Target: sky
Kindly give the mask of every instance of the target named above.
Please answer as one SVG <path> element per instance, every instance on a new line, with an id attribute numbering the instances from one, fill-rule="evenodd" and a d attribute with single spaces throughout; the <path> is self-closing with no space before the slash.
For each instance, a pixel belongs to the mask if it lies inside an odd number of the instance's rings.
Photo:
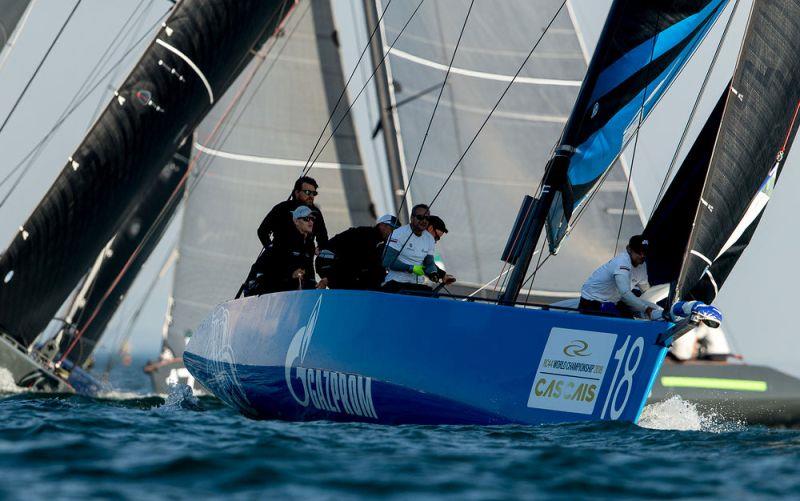
<path id="1" fill-rule="evenodd" d="M 173 3 L 166 0 L 83 0 L 0 136 L 1 152 L 0 179 L 4 178 L 48 132 L 108 47 L 113 47 L 113 56 L 101 67 L 104 78 L 91 80 L 100 84 L 70 116 L 42 150 L 16 188 L 0 208 L 0 244 L 5 247 L 46 191 L 86 132 L 101 106 L 106 104 L 144 47 L 133 43 L 145 34 L 145 44 L 152 38 L 159 19 Z M 792 321 L 796 284 L 800 279 L 800 268 L 795 258 L 800 252 L 800 238 L 796 237 L 794 215 L 800 213 L 800 197 L 793 196 L 800 184 L 796 152 L 790 153 L 777 189 L 752 243 L 729 278 L 717 301 L 725 316 L 725 325 L 735 350 L 752 363 L 768 364 L 787 372 L 800 374 L 795 358 L 800 351 L 800 342 Z M 632 170 L 637 202 L 648 214 L 702 79 L 721 35 L 726 13 L 643 127 Z M 114 334 L 124 328 L 132 312 L 144 301 L 144 309 L 134 327 L 133 349 L 153 358 L 159 350 L 162 326 L 171 284 L 171 274 L 153 282 L 178 237 L 178 224 L 173 223 L 140 275 L 110 327 L 112 332 L 103 342 L 113 346 Z M 0 118 L 5 118 L 77 0 L 37 0 L 15 48 L 0 72 Z M 697 114 L 704 119 L 731 76 L 751 0 L 740 0 L 738 10 Z M 591 53 L 612 0 L 570 0 L 569 4 L 587 51 Z M 346 16 L 337 17 L 339 31 L 353 29 L 351 20 Z M 703 121 L 698 119 L 690 131 L 690 140 L 698 133 Z M 5 196 L 13 179 L 0 187 L 0 196 Z M 116 34 L 130 26 L 117 43 L 111 44 Z M 146 294 L 152 283 L 157 284 L 150 295 Z M 131 55 L 123 59 L 123 52 L 131 49 Z"/>

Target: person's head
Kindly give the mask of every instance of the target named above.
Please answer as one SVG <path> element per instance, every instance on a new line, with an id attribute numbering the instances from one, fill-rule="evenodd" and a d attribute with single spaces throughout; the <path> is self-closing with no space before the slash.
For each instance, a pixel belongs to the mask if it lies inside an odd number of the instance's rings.
<path id="1" fill-rule="evenodd" d="M 645 262 L 648 248 L 648 241 L 641 235 L 633 235 L 630 239 L 626 249 L 630 256 L 633 265 L 638 266 Z"/>
<path id="2" fill-rule="evenodd" d="M 314 178 L 303 176 L 298 178 L 294 186 L 291 199 L 297 200 L 301 203 L 309 206 L 313 204 L 318 193 L 317 191 L 318 185 Z"/>
<path id="3" fill-rule="evenodd" d="M 428 218 L 428 224 L 427 231 L 433 236 L 435 241 L 438 242 L 448 231 L 444 222 L 440 217 L 431 214 Z"/>
<path id="4" fill-rule="evenodd" d="M 415 235 L 422 235 L 422 232 L 428 228 L 428 217 L 431 213 L 426 204 L 416 204 L 411 211 L 411 231 L 413 231 Z"/>
<path id="5" fill-rule="evenodd" d="M 310 235 L 313 231 L 314 223 L 316 219 L 311 209 L 305 205 L 301 205 L 291 212 L 294 224 L 298 231 L 304 236 Z"/>
<path id="6" fill-rule="evenodd" d="M 381 235 L 384 240 L 389 237 L 394 230 L 399 227 L 399 223 L 398 219 L 393 215 L 387 214 L 382 216 L 378 219 L 376 223 L 376 227 L 379 231 Z"/>

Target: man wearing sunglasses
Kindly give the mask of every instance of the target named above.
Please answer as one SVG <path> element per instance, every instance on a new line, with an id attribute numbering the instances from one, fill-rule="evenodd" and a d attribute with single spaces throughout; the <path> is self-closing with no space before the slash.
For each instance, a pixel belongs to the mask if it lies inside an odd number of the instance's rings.
<path id="1" fill-rule="evenodd" d="M 434 238 L 435 243 L 437 243 L 449 232 L 442 218 L 431 214 L 428 219 L 428 225 L 427 230 Z M 447 274 L 445 270 L 445 266 L 438 252 L 434 253 L 434 260 L 437 270 L 439 281 L 447 285 L 449 285 L 456 282 L 456 278 L 452 275 Z"/>
<path id="2" fill-rule="evenodd" d="M 434 260 L 434 250 L 435 242 L 434 238 L 427 230 L 429 223 L 429 209 L 427 205 L 419 204 L 412 209 L 410 223 L 395 230 L 391 235 L 384 255 L 383 264 L 388 271 L 383 287 L 383 291 L 394 292 L 405 290 L 431 291 L 430 287 L 424 284 L 425 276 L 434 281 L 438 281 L 438 272 Z"/>
<path id="3" fill-rule="evenodd" d="M 318 183 L 312 178 L 304 175 L 296 181 L 289 200 L 282 201 L 273 207 L 264 219 L 258 229 L 258 236 L 262 244 L 266 248 L 274 241 L 290 233 L 295 229 L 291 213 L 300 206 L 306 206 L 312 210 L 315 218 L 314 227 L 312 234 L 318 247 L 327 243 L 328 235 L 324 220 L 320 209 L 314 204 L 315 198 L 318 194 Z"/>
<path id="4" fill-rule="evenodd" d="M 317 272 L 322 278 L 319 286 L 327 286 L 334 289 L 379 290 L 387 274 L 382 262 L 386 239 L 400 226 L 396 216 L 387 214 L 379 218 L 374 226 L 354 227 L 334 236 L 321 250 L 316 261 Z"/>
<path id="5" fill-rule="evenodd" d="M 313 229 L 316 222 L 316 218 L 312 210 L 304 205 L 300 205 L 291 213 L 292 223 L 292 230 L 273 242 L 263 250 L 252 267 L 247 279 L 241 290 L 245 296 L 258 295 L 273 292 L 313 288 L 317 287 L 313 262 L 315 251 Z"/>

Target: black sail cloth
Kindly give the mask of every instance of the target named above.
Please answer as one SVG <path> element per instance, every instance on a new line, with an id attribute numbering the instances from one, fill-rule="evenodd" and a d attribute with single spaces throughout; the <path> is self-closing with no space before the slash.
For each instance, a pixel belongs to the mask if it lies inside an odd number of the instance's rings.
<path id="1" fill-rule="evenodd" d="M 125 221 L 175 150 L 187 137 L 253 56 L 252 49 L 274 32 L 294 2 L 290 0 L 184 0 L 178 4 L 160 31 L 44 197 L 0 259 L 0 329 L 27 346 L 41 332 L 102 249 Z"/>
<path id="2" fill-rule="evenodd" d="M 709 302 L 713 299 L 752 236 L 790 148 L 797 126 L 797 105 L 800 100 L 800 0 L 756 0 L 732 82 L 707 177 L 697 207 L 692 233 L 685 250 L 683 267 L 677 282 L 675 297 L 679 299 L 691 297 Z"/>

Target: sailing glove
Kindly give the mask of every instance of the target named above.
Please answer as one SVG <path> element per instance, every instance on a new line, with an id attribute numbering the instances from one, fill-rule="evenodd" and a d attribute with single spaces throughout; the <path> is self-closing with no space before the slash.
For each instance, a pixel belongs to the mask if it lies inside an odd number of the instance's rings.
<path id="1" fill-rule="evenodd" d="M 418 276 L 422 276 L 425 274 L 423 265 L 414 265 L 412 269 L 412 273 Z"/>

